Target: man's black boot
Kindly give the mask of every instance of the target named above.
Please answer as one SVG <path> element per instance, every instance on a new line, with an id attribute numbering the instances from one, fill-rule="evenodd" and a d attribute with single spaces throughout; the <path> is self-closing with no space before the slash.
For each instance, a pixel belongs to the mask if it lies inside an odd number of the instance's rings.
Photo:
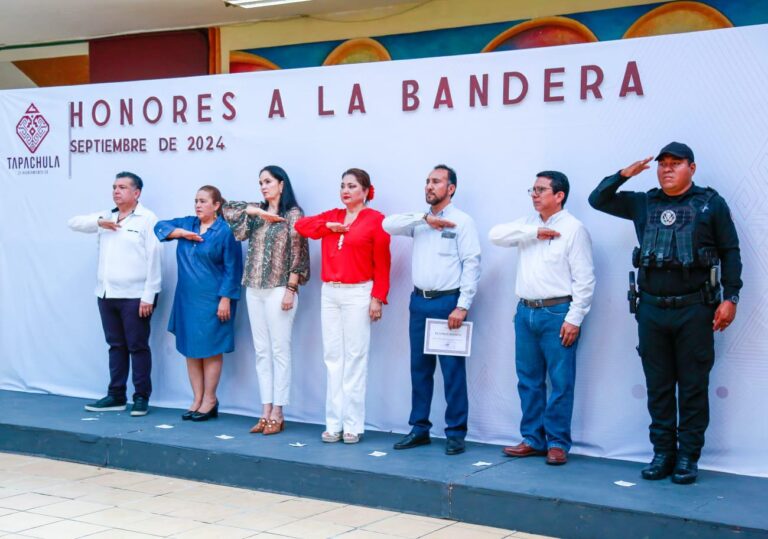
<path id="1" fill-rule="evenodd" d="M 646 468 L 643 469 L 641 473 L 642 478 L 648 480 L 661 480 L 672 474 L 675 467 L 675 454 L 665 453 L 656 453 L 653 459 Z"/>
<path id="2" fill-rule="evenodd" d="M 673 483 L 680 484 L 691 484 L 696 481 L 698 473 L 697 461 L 686 455 L 683 455 L 678 457 L 671 480 Z"/>

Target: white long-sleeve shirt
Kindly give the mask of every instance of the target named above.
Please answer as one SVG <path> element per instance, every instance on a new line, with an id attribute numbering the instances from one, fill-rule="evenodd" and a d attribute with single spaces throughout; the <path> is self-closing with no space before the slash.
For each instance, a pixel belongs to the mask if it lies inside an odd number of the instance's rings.
<path id="1" fill-rule="evenodd" d="M 519 254 L 517 264 L 516 293 L 519 298 L 530 300 L 547 299 L 571 295 L 573 299 L 565 320 L 579 327 L 590 309 L 595 283 L 591 239 L 584 225 L 566 210 L 561 210 L 550 217 L 546 222 L 537 214 L 508 223 L 494 226 L 489 233 L 491 243 L 505 247 L 517 246 Z M 555 230 L 562 235 L 551 240 L 537 240 L 538 229 L 542 227 Z"/>
<path id="2" fill-rule="evenodd" d="M 387 216 L 382 223 L 384 230 L 392 235 L 412 236 L 414 240 L 412 259 L 412 277 L 415 286 L 426 291 L 460 290 L 457 306 L 468 310 L 476 293 L 480 274 L 480 265 L 481 251 L 478 233 L 474 222 L 470 216 L 456 208 L 453 204 L 449 204 L 437 216 L 453 222 L 457 226 L 439 231 L 428 225 L 424 220 L 424 213 L 406 213 Z"/>
<path id="3" fill-rule="evenodd" d="M 161 248 L 160 243 L 154 233 L 154 227 L 158 220 L 153 212 L 138 204 L 132 213 L 120 222 L 120 228 L 116 231 L 108 230 L 98 226 L 98 220 L 103 219 L 117 222 L 118 212 L 117 208 L 91 214 L 73 217 L 67 222 L 71 230 L 86 233 L 97 233 L 99 257 L 97 275 L 96 296 L 104 298 L 137 298 L 146 303 L 153 303 L 156 295 L 161 289 Z"/>

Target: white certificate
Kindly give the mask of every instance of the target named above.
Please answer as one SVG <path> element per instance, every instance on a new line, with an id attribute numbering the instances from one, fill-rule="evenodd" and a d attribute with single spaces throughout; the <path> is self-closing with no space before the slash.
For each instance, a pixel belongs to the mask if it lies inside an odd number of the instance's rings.
<path id="1" fill-rule="evenodd" d="M 424 353 L 428 354 L 462 356 L 468 357 L 471 353 L 472 332 L 473 322 L 463 322 L 460 328 L 456 329 L 449 329 L 447 320 L 427 318 L 426 321 L 424 345 Z"/>

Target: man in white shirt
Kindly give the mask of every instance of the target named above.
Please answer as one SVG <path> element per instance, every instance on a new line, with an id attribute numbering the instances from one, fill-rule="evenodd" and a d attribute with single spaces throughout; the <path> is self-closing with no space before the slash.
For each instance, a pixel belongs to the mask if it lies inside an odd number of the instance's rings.
<path id="1" fill-rule="evenodd" d="M 96 292 L 99 310 L 106 340 L 109 346 L 110 383 L 106 397 L 85 406 L 86 411 L 121 411 L 126 409 L 126 382 L 131 365 L 134 388 L 131 416 L 142 416 L 148 414 L 148 404 L 151 391 L 151 353 L 149 345 L 150 320 L 161 285 L 161 248 L 153 230 L 157 220 L 155 214 L 138 203 L 143 184 L 140 177 L 130 172 L 119 172 L 113 184 L 112 195 L 116 207 L 110 210 L 74 217 L 67 223 L 72 230 L 87 233 L 97 233 L 99 257 Z"/>
<path id="2" fill-rule="evenodd" d="M 563 208 L 569 193 L 568 179 L 563 173 L 555 171 L 539 172 L 533 188 L 529 189 L 536 214 L 493 227 L 488 235 L 492 243 L 506 247 L 518 246 L 516 294 L 520 299 L 515 318 L 516 348 L 516 366 L 522 411 L 521 430 L 523 441 L 518 445 L 503 449 L 506 455 L 516 457 L 547 455 L 546 464 L 561 465 L 566 463 L 571 444 L 571 420 L 574 396 L 576 350 L 582 322 L 590 308 L 595 282 L 590 236 L 583 224 Z M 547 401 L 546 381 L 548 373 L 552 393 Z"/>
<path id="3" fill-rule="evenodd" d="M 394 449 L 407 449 L 431 443 L 429 419 L 437 357 L 439 358 L 445 386 L 446 410 L 445 414 L 446 454 L 453 455 L 464 452 L 467 429 L 468 407 L 465 362 L 465 357 L 423 354 L 426 318 L 447 319 L 449 328 L 456 329 L 462 325 L 476 293 L 480 274 L 480 243 L 475 223 L 467 214 L 457 209 L 451 202 L 457 186 L 456 171 L 445 165 L 437 165 L 426 179 L 425 196 L 430 208 L 426 213 L 419 212 L 390 215 L 384 219 L 382 226 L 389 234 L 413 237 L 412 276 L 415 287 L 410 300 L 410 319 L 409 326 L 411 357 L 412 407 L 409 422 L 412 428 L 411 432 L 394 445 Z"/>

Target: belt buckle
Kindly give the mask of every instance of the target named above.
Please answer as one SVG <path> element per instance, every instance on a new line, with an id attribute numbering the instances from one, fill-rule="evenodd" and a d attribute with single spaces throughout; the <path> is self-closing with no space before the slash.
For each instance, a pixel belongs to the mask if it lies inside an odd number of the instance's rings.
<path id="1" fill-rule="evenodd" d="M 533 301 L 533 307 L 536 308 L 543 308 L 544 306 L 544 300 L 540 299 Z"/>
<path id="2" fill-rule="evenodd" d="M 422 290 L 422 297 L 425 299 L 433 299 L 428 295 L 428 291 L 426 290 Z"/>

